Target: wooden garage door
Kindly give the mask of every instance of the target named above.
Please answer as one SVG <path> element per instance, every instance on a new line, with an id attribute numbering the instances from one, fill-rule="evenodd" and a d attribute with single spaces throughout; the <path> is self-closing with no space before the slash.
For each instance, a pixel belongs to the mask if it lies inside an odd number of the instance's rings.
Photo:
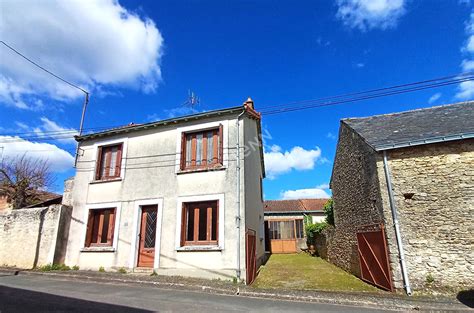
<path id="1" fill-rule="evenodd" d="M 293 219 L 289 220 L 272 220 L 268 221 L 268 231 L 270 247 L 270 253 L 293 253 L 297 252 L 297 238 L 303 238 L 304 235 L 302 229 L 303 221 L 299 219 Z"/>

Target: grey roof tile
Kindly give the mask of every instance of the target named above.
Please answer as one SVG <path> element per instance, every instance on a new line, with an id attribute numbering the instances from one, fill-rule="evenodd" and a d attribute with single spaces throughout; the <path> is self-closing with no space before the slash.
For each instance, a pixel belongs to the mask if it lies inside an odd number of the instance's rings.
<path id="1" fill-rule="evenodd" d="M 451 140 L 474 137 L 474 100 L 465 102 L 397 113 L 373 116 L 364 118 L 353 118 L 343 119 L 342 122 L 346 124 L 363 137 L 365 141 L 377 151 L 401 147 Z"/>

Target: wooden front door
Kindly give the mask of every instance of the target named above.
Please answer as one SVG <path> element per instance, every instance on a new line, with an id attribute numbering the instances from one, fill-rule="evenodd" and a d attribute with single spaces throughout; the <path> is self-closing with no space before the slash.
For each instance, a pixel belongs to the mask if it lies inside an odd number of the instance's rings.
<path id="1" fill-rule="evenodd" d="M 141 218 L 139 238 L 139 245 L 138 258 L 137 267 L 148 267 L 153 268 L 154 264 L 155 252 L 156 230 L 157 222 L 157 205 L 151 205 L 147 206 L 143 206 L 141 212 Z"/>

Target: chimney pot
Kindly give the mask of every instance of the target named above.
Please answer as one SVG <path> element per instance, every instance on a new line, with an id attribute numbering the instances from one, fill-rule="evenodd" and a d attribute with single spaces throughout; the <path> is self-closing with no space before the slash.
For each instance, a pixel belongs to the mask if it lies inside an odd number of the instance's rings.
<path id="1" fill-rule="evenodd" d="M 245 105 L 249 107 L 252 109 L 254 109 L 254 103 L 252 99 L 250 98 L 252 97 L 248 97 L 248 99 L 244 102 L 244 106 Z"/>

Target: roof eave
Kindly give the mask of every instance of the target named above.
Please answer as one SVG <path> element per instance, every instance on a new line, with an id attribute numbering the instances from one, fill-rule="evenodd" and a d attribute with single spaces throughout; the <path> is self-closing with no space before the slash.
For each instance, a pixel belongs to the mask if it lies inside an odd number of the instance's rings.
<path id="1" fill-rule="evenodd" d="M 445 142 L 474 138 L 474 133 L 463 133 L 465 134 L 451 135 L 452 136 L 435 137 L 413 141 L 410 141 L 393 144 L 383 145 L 376 145 L 374 149 L 378 152 L 402 148 L 431 144 Z"/>
<path id="2" fill-rule="evenodd" d="M 110 136 L 118 134 L 126 133 L 134 131 L 144 130 L 161 126 L 165 126 L 173 124 L 206 118 L 236 113 L 246 109 L 244 106 L 233 107 L 224 109 L 211 111 L 190 115 L 159 121 L 153 122 L 148 123 L 130 127 L 123 128 L 119 128 L 108 130 L 101 132 L 84 135 L 80 136 L 74 136 L 75 140 L 79 142 L 99 137 Z"/>

